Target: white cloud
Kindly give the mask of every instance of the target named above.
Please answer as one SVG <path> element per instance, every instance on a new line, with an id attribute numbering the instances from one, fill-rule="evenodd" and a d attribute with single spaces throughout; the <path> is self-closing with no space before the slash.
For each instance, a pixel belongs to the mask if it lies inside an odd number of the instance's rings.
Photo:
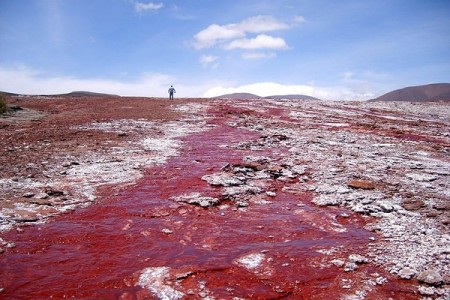
<path id="1" fill-rule="evenodd" d="M 222 25 L 212 24 L 205 29 L 197 33 L 194 37 L 194 41 L 193 46 L 197 49 L 209 48 L 219 43 L 239 38 L 244 38 L 247 33 L 262 33 L 286 29 L 290 28 L 288 24 L 279 21 L 271 16 L 256 16 L 245 19 L 241 23 Z"/>
<path id="2" fill-rule="evenodd" d="M 208 48 L 213 46 L 217 43 L 221 41 L 237 38 L 245 36 L 245 32 L 241 31 L 236 24 L 232 24 L 223 26 L 213 24 L 201 31 L 194 36 L 194 47 L 198 49 Z"/>
<path id="3" fill-rule="evenodd" d="M 148 11 L 155 11 L 160 9 L 165 5 L 162 3 L 154 3 L 152 2 L 148 3 L 136 2 L 138 1 L 134 2 L 135 9 L 137 12 Z"/>
<path id="4" fill-rule="evenodd" d="M 365 100 L 373 98 L 376 96 L 372 93 L 358 91 L 350 89 L 346 87 L 320 87 L 312 85 L 289 85 L 272 82 L 260 82 L 251 84 L 234 87 L 215 86 L 207 90 L 203 95 L 205 97 L 213 97 L 231 93 L 252 93 L 260 96 L 283 95 L 298 94 L 310 96 L 325 100 Z"/>
<path id="5" fill-rule="evenodd" d="M 289 25 L 280 21 L 279 21 L 271 16 L 263 16 L 259 16 L 251 17 L 241 22 L 238 26 L 242 31 L 247 32 L 255 33 L 268 32 L 287 29 L 289 28 Z"/>
<path id="6" fill-rule="evenodd" d="M 54 76 L 46 76 L 38 71 L 23 66 L 13 69 L 8 69 L 0 67 L 0 91 L 11 92 L 21 94 L 53 94 L 68 93 L 74 91 L 87 91 L 120 95 L 123 96 L 166 96 L 167 86 L 177 80 L 169 75 L 153 73 L 146 73 L 142 75 L 134 81 L 120 81 L 111 79 L 95 78 L 78 78 L 63 76 L 58 77 Z"/>
<path id="7" fill-rule="evenodd" d="M 206 67 L 207 66 L 218 60 L 218 57 L 211 55 L 202 55 L 199 60 L 202 65 Z M 214 64 L 213 67 L 217 67 L 218 65 L 219 64 Z"/>
<path id="8" fill-rule="evenodd" d="M 302 23 L 305 23 L 306 21 L 306 19 L 302 16 L 295 16 L 293 21 L 295 21 L 293 22 L 298 24 Z"/>
<path id="9" fill-rule="evenodd" d="M 228 44 L 223 47 L 227 50 L 238 49 L 254 50 L 257 49 L 288 49 L 288 46 L 284 40 L 285 39 L 270 36 L 265 34 L 261 34 L 255 37 L 257 38 L 249 39 L 245 38 L 241 39 L 237 39 L 232 41 Z"/>
<path id="10" fill-rule="evenodd" d="M 268 53 L 258 52 L 250 52 L 248 53 L 243 53 L 242 56 L 245 59 L 257 59 L 272 58 L 276 56 L 276 53 L 272 52 Z"/>
<path id="11" fill-rule="evenodd" d="M 99 78 L 79 78 L 64 76 L 48 76 L 38 71 L 22 66 L 8 69 L 0 66 L 0 91 L 11 92 L 21 94 L 53 94 L 68 93 L 72 91 L 87 91 L 130 96 L 167 97 L 167 87 L 172 84 L 176 87 L 178 97 L 212 97 L 230 93 L 247 92 L 262 96 L 296 94 L 308 95 L 325 100 L 365 100 L 377 97 L 371 86 L 361 85 L 325 86 L 318 86 L 313 83 L 303 85 L 287 84 L 272 82 L 260 82 L 244 85 L 234 85 L 227 83 L 215 81 L 197 82 L 193 79 L 185 80 L 181 83 L 177 78 L 166 74 L 152 73 L 145 73 L 134 80 L 130 81 Z M 214 56 L 209 57 L 205 56 L 204 60 L 212 64 L 217 61 Z"/>

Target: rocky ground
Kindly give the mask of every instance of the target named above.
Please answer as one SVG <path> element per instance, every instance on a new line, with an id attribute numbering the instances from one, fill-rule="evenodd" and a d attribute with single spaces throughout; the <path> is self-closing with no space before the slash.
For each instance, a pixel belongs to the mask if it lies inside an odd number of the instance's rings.
<path id="1" fill-rule="evenodd" d="M 415 285 L 417 299 L 448 299 L 450 295 L 450 187 L 450 111 L 447 103 L 326 102 L 322 101 L 268 100 L 178 100 L 170 102 L 161 99 L 84 97 L 80 98 L 10 97 L 8 103 L 22 107 L 0 118 L 0 188 L 0 227 L 3 232 L 20 231 L 23 226 L 44 222 L 53 216 L 87 206 L 100 197 L 117 194 L 143 176 L 149 167 L 164 164 L 168 158 L 178 156 L 184 144 L 179 138 L 197 132 L 212 130 L 216 125 L 208 121 L 220 115 L 231 128 L 253 132 L 257 138 L 224 144 L 224 148 L 250 151 L 251 155 L 246 156 L 238 163 L 231 161 L 216 172 L 202 174 L 201 179 L 210 186 L 220 189 L 220 196 L 201 195 L 194 190 L 170 199 L 175 202 L 207 208 L 231 203 L 235 209 L 244 212 L 256 205 L 270 205 L 279 194 L 310 195 L 312 204 L 318 211 L 335 206 L 349 211 L 334 215 L 326 214 L 330 221 L 323 226 L 319 220 L 310 222 L 337 233 L 346 230 L 341 223 L 353 213 L 361 214 L 366 221 L 365 229 L 373 233 L 365 252 L 342 256 L 339 249 L 326 249 L 330 263 L 348 273 L 368 264 L 384 269 L 392 276 Z M 162 298 L 178 299 L 183 297 L 183 293 L 164 283 L 171 270 L 162 267 L 144 269 L 137 282 Z M 377 285 L 383 285 L 389 279 L 380 275 L 367 280 L 366 284 L 340 298 L 345 299 L 365 299 Z M 238 258 L 234 264 L 253 270 L 260 268 L 266 261 L 265 252 Z M 15 246 L 14 239 L 1 238 L 0 252 L 6 254 Z M 309 216 L 300 202 L 295 211 L 298 215 Z M 352 282 L 343 282 L 343 288 L 352 289 Z M 203 291 L 204 298 L 215 299 Z M 166 234 L 172 234 L 171 229 L 164 228 Z"/>

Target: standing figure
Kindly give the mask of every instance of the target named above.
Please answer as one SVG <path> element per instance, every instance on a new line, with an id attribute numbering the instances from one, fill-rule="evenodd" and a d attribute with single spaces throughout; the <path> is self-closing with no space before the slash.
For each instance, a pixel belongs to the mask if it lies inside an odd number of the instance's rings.
<path id="1" fill-rule="evenodd" d="M 173 94 L 176 93 L 176 92 L 175 88 L 171 85 L 172 86 L 168 89 L 169 97 L 170 100 L 173 100 Z"/>

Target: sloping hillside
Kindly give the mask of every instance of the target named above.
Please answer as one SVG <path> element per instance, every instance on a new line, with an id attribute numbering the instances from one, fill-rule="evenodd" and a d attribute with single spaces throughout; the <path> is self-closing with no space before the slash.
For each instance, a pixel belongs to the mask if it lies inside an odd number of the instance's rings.
<path id="1" fill-rule="evenodd" d="M 278 100 L 282 99 L 295 100 L 301 99 L 302 100 L 320 100 L 320 99 L 305 95 L 275 95 L 263 97 L 254 94 L 248 93 L 234 93 L 230 94 L 226 94 L 214 98 L 229 99 L 274 99 Z"/>
<path id="2" fill-rule="evenodd" d="M 298 99 L 305 100 L 320 100 L 320 99 L 310 96 L 306 95 L 297 94 L 293 95 L 276 95 L 264 97 L 266 99 L 277 99 L 277 100 L 281 99 L 298 100 Z"/>
<path id="3" fill-rule="evenodd" d="M 370 100 L 373 101 L 406 101 L 415 102 L 438 101 L 450 101 L 450 83 L 438 83 L 436 84 L 432 84 L 417 86 L 408 87 L 392 91 L 377 98 Z"/>
<path id="4" fill-rule="evenodd" d="M 249 93 L 230 93 L 232 94 L 227 94 L 216 97 L 213 98 L 231 99 L 260 99 L 261 97 L 257 95 Z"/>

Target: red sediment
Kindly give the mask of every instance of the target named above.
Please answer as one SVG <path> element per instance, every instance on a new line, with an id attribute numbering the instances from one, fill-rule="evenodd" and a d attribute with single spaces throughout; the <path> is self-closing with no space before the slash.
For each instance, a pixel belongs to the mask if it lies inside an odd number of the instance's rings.
<path id="1" fill-rule="evenodd" d="M 172 197 L 197 192 L 205 196 L 220 197 L 220 188 L 210 186 L 200 177 L 217 172 L 227 163 L 240 163 L 245 155 L 277 155 L 269 149 L 255 154 L 248 150 L 239 150 L 222 146 L 258 138 L 259 134 L 226 126 L 228 113 L 236 115 L 239 111 L 229 111 L 225 105 L 213 110 L 218 117 L 210 122 L 218 126 L 208 131 L 194 134 L 183 138 L 185 144 L 179 156 L 171 158 L 166 164 L 148 169 L 144 178 L 135 186 L 122 191 L 119 195 L 103 197 L 96 205 L 60 216 L 46 224 L 25 228 L 22 232 L 12 231 L 4 235 L 15 242 L 16 247 L 7 250 L 0 258 L 0 285 L 4 290 L 0 295 L 1 299 L 41 299 L 71 297 L 79 299 L 152 299 L 156 294 L 136 285 L 141 270 L 150 267 L 168 267 L 171 271 L 186 274 L 166 280 L 167 284 L 186 295 L 186 299 L 199 299 L 208 294 L 222 300 L 237 297 L 248 299 L 331 299 L 356 292 L 342 287 L 342 281 L 347 280 L 356 290 L 375 273 L 384 274 L 381 270 L 369 265 L 361 265 L 357 271 L 347 273 L 329 262 L 334 258 L 347 258 L 350 253 L 364 253 L 371 233 L 363 229 L 365 218 L 340 208 L 320 208 L 311 204 L 312 195 L 307 193 L 298 195 L 282 192 L 281 188 L 288 183 L 274 181 L 272 188 L 278 193 L 269 204 L 251 204 L 247 210 L 236 209 L 232 202 L 222 202 L 226 205 L 205 208 L 175 202 Z M 388 284 L 367 289 L 368 299 L 380 299 L 392 297 L 398 299 L 415 299 L 415 295 L 400 282 L 390 279 Z M 244 267 L 239 259 L 256 253 L 261 260 L 256 266 Z M 345 211 L 350 217 L 340 217 Z"/>

